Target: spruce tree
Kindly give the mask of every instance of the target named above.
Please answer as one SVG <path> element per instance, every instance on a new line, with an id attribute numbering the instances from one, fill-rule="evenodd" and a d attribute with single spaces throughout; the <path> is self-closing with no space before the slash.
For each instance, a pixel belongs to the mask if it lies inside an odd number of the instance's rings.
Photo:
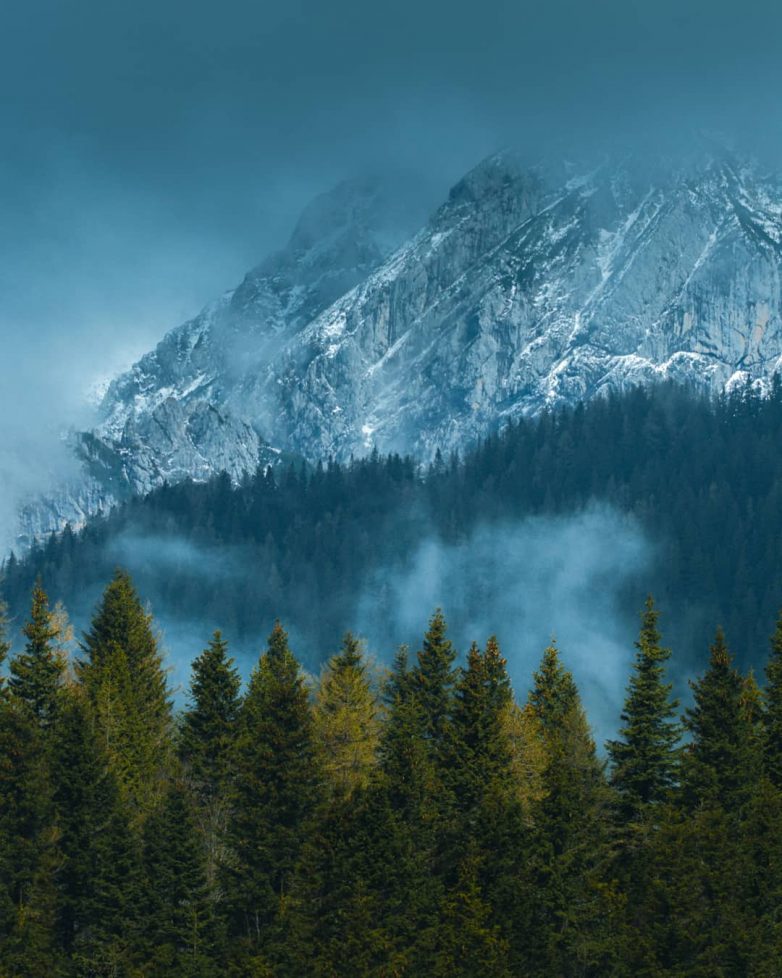
<path id="1" fill-rule="evenodd" d="M 451 713 L 453 690 L 457 674 L 454 666 L 456 654 L 451 642 L 447 637 L 447 626 L 442 611 L 437 609 L 429 623 L 412 677 L 415 693 L 424 717 L 427 736 L 435 753 L 443 745 Z"/>
<path id="2" fill-rule="evenodd" d="M 138 849 L 123 811 L 115 780 L 96 736 L 91 708 L 82 687 L 72 686 L 64 689 L 53 734 L 53 800 L 62 862 L 56 876 L 58 896 L 57 940 L 67 954 L 87 968 L 97 967 L 97 963 L 112 960 L 117 967 L 129 967 L 137 930 L 136 925 L 141 904 L 147 899 L 140 886 Z"/>
<path id="3" fill-rule="evenodd" d="M 528 699 L 539 724 L 546 757 L 543 779 L 543 795 L 535 815 L 535 827 L 529 838 L 527 882 L 532 894 L 520 907 L 527 916 L 525 928 L 532 939 L 521 953 L 530 974 L 541 976 L 587 974 L 599 975 L 610 971 L 616 952 L 613 935 L 617 896 L 605 883 L 609 857 L 607 822 L 609 792 L 574 678 L 561 663 L 556 645 L 552 642 L 545 652 Z"/>
<path id="4" fill-rule="evenodd" d="M 161 656 L 152 628 L 151 616 L 145 612 L 129 575 L 119 569 L 106 588 L 81 647 L 86 657 L 77 664 L 77 674 L 91 701 L 103 746 L 134 823 L 139 825 L 158 802 L 165 782 L 165 774 L 170 762 L 172 725 L 171 708 Z"/>
<path id="5" fill-rule="evenodd" d="M 7 606 L 4 601 L 0 598 L 0 698 L 4 694 L 5 688 L 5 677 L 3 673 L 3 667 L 11 648 L 11 644 L 8 638 L 8 611 Z"/>
<path id="6" fill-rule="evenodd" d="M 22 630 L 26 640 L 24 651 L 11 660 L 9 688 L 16 701 L 24 705 L 39 726 L 43 728 L 48 727 L 53 721 L 56 709 L 57 692 L 63 676 L 64 664 L 53 643 L 58 631 L 53 624 L 47 596 L 38 581 L 33 590 L 30 618 Z"/>
<path id="7" fill-rule="evenodd" d="M 380 732 L 378 703 L 367 674 L 367 665 L 362 656 L 360 642 L 350 633 L 346 633 L 341 651 L 330 659 L 321 677 L 314 704 L 314 733 L 322 771 L 328 789 L 344 799 L 356 792 L 367 788 L 377 759 Z"/>
<path id="8" fill-rule="evenodd" d="M 234 755 L 241 702 L 239 693 L 241 681 L 233 660 L 228 654 L 228 646 L 220 632 L 216 630 L 207 648 L 193 662 L 188 706 L 182 718 L 179 746 L 186 776 L 194 798 L 199 830 L 206 858 L 206 868 L 208 883 L 215 899 L 220 895 L 217 887 L 220 867 L 225 861 L 234 765 Z"/>
<path id="9" fill-rule="evenodd" d="M 685 724 L 693 739 L 684 753 L 683 780 L 684 796 L 689 806 L 722 806 L 735 812 L 748 800 L 753 774 L 757 771 L 756 738 L 753 719 L 746 707 L 746 683 L 733 664 L 721 627 L 711 647 L 708 669 L 700 679 L 691 683 L 694 703 L 685 713 Z"/>
<path id="10" fill-rule="evenodd" d="M 57 908 L 55 875 L 60 863 L 57 831 L 52 803 L 51 764 L 47 730 L 42 730 L 26 700 L 9 696 L 0 699 L 0 974 L 31 978 L 56 973 L 61 966 L 55 941 Z"/>
<path id="11" fill-rule="evenodd" d="M 143 829 L 143 862 L 146 897 L 143 907 L 139 927 L 141 951 L 149 975 L 169 975 L 173 978 L 204 978 L 213 973 L 214 928 L 213 909 L 208 889 L 205 863 L 190 802 L 183 784 L 171 781 L 159 808 L 151 814 Z"/>
<path id="12" fill-rule="evenodd" d="M 620 739 L 607 743 L 608 753 L 613 765 L 611 782 L 618 795 L 620 817 L 625 824 L 639 821 L 650 806 L 658 805 L 666 799 L 677 778 L 679 726 L 675 719 L 678 702 L 671 697 L 672 684 L 665 682 L 665 665 L 670 657 L 670 651 L 661 646 L 657 623 L 659 614 L 650 595 L 644 610 L 634 667 L 621 717 Z"/>
<path id="13" fill-rule="evenodd" d="M 766 685 L 764 693 L 764 716 L 765 738 L 764 750 L 765 768 L 773 784 L 782 790 L 782 611 L 778 618 L 774 633 L 771 639 L 770 655 L 766 665 Z"/>
<path id="14" fill-rule="evenodd" d="M 232 861 L 227 868 L 226 885 L 230 932 L 241 940 L 247 956 L 246 968 L 259 967 L 279 955 L 287 922 L 285 905 L 292 888 L 294 870 L 302 850 L 316 802 L 318 777 L 312 738 L 311 710 L 299 665 L 289 647 L 286 633 L 277 621 L 268 641 L 268 646 L 252 674 L 240 717 L 240 729 L 237 741 L 235 795 L 231 827 Z"/>
<path id="15" fill-rule="evenodd" d="M 198 797 L 204 801 L 217 799 L 226 793 L 231 773 L 232 756 L 240 707 L 240 692 L 241 681 L 233 660 L 228 654 L 228 646 L 220 631 L 216 631 L 207 647 L 193 662 L 188 706 L 182 718 L 180 741 L 180 752 L 190 781 Z"/>

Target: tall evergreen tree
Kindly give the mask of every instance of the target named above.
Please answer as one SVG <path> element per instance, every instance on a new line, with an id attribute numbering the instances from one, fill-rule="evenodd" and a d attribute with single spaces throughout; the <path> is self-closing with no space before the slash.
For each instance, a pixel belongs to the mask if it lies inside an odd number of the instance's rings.
<path id="1" fill-rule="evenodd" d="M 611 782 L 618 794 L 621 817 L 626 824 L 640 821 L 649 806 L 658 805 L 665 800 L 677 778 L 679 726 L 675 719 L 678 702 L 671 697 L 672 684 L 665 682 L 665 665 L 670 657 L 670 651 L 662 647 L 657 625 L 659 614 L 650 595 L 644 610 L 634 666 L 621 719 L 620 739 L 607 743 L 608 753 L 613 765 Z"/>
<path id="2" fill-rule="evenodd" d="M 752 713 L 746 709 L 746 683 L 733 665 L 723 632 L 720 627 L 711 646 L 708 670 L 700 679 L 691 683 L 694 703 L 685 713 L 685 723 L 693 739 L 684 754 L 683 781 L 685 799 L 691 807 L 704 805 L 737 811 L 748 799 L 753 778 L 758 772 L 757 742 Z"/>
<path id="3" fill-rule="evenodd" d="M 457 673 L 454 666 L 456 654 L 451 642 L 447 637 L 447 626 L 442 611 L 438 608 L 431 619 L 417 658 L 417 664 L 412 673 L 414 689 L 425 720 L 427 736 L 432 743 L 432 750 L 438 750 L 444 742 L 452 708 L 453 691 Z"/>
<path id="4" fill-rule="evenodd" d="M 180 740 L 180 750 L 188 775 L 198 796 L 207 799 L 214 799 L 225 793 L 229 782 L 234 744 L 240 707 L 240 692 L 241 681 L 233 660 L 228 654 L 228 646 L 220 631 L 216 631 L 207 647 L 192 663 L 189 704 L 183 715 Z"/>
<path id="5" fill-rule="evenodd" d="M 146 973 L 151 976 L 164 975 L 171 978 L 205 978 L 213 973 L 214 933 L 213 904 L 210 898 L 203 851 L 198 839 L 192 809 L 183 784 L 171 782 L 159 808 L 151 814 L 143 829 L 143 860 L 146 896 L 142 910 L 139 943 L 143 952 Z"/>
<path id="6" fill-rule="evenodd" d="M 9 686 L 11 693 L 32 715 L 39 726 L 48 727 L 53 721 L 56 708 L 57 692 L 62 679 L 64 664 L 53 643 L 58 631 L 53 624 L 47 596 L 39 581 L 33 589 L 30 618 L 23 630 L 26 640 L 25 649 L 11 661 Z"/>
<path id="7" fill-rule="evenodd" d="M 58 956 L 55 939 L 57 906 L 54 882 L 60 859 L 52 801 L 51 762 L 47 730 L 42 730 L 26 699 L 10 696 L 0 699 L 0 974 L 30 978 L 49 973 L 56 973 L 62 964 Z"/>
<path id="8" fill-rule="evenodd" d="M 6 603 L 0 598 L 0 698 L 3 694 L 5 689 L 5 677 L 3 673 L 3 667 L 11 648 L 11 644 L 8 638 L 8 609 Z"/>
<path id="9" fill-rule="evenodd" d="M 366 789 L 377 760 L 380 731 L 380 711 L 376 696 L 371 687 L 359 641 L 350 633 L 346 633 L 341 651 L 330 659 L 322 675 L 315 699 L 314 712 L 314 732 L 320 763 L 328 788 L 343 797 L 348 797 L 356 791 Z"/>
<path id="10" fill-rule="evenodd" d="M 146 897 L 140 885 L 139 853 L 122 806 L 122 799 L 97 738 L 91 708 L 82 687 L 71 686 L 64 689 L 53 734 L 53 798 L 61 861 L 56 877 L 58 900 L 57 936 L 62 949 L 86 969 L 98 969 L 110 961 L 120 974 L 130 968 L 140 906 Z"/>
<path id="11" fill-rule="evenodd" d="M 193 662 L 188 706 L 182 718 L 179 745 L 184 768 L 194 799 L 198 825 L 205 853 L 207 879 L 214 898 L 219 898 L 218 882 L 220 869 L 227 856 L 227 838 L 234 769 L 234 753 L 239 722 L 241 681 L 222 634 L 216 630 L 207 648 Z"/>
<path id="12" fill-rule="evenodd" d="M 88 694 L 94 710 L 104 749 L 121 790 L 127 801 L 134 822 L 140 824 L 160 799 L 165 782 L 165 772 L 170 762 L 172 723 L 171 708 L 161 656 L 152 628 L 151 616 L 144 610 L 129 575 L 119 569 L 105 591 L 82 643 L 85 658 L 77 664 L 77 674 Z"/>
<path id="13" fill-rule="evenodd" d="M 252 674 L 242 709 L 237 743 L 235 797 L 230 834 L 234 856 L 226 877 L 232 935 L 241 938 L 248 960 L 256 967 L 266 966 L 280 951 L 287 923 L 286 902 L 291 891 L 295 866 L 300 856 L 317 799 L 318 778 L 312 736 L 312 716 L 300 668 L 289 647 L 287 635 L 277 621 L 268 641 L 268 647 Z"/>
<path id="14" fill-rule="evenodd" d="M 527 972 L 534 975 L 599 976 L 610 972 L 616 952 L 612 934 L 619 900 L 604 878 L 610 857 L 606 819 L 610 795 L 574 678 L 561 662 L 554 642 L 544 652 L 529 699 L 540 727 L 546 758 L 543 780 L 544 793 L 537 810 L 535 832 L 531 833 L 527 882 L 534 899 L 526 905 L 528 932 L 532 937 L 526 950 Z"/>
<path id="15" fill-rule="evenodd" d="M 782 613 L 780 613 L 771 641 L 770 655 L 766 665 L 766 683 L 764 699 L 764 712 L 765 742 L 764 746 L 765 768 L 773 784 L 782 790 Z"/>

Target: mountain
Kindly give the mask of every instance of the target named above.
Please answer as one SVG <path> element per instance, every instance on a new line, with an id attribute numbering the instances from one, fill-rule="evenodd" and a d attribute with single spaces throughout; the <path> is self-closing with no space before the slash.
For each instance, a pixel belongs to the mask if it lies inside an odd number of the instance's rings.
<path id="1" fill-rule="evenodd" d="M 495 155 L 464 176 L 420 231 L 408 237 L 389 196 L 370 183 L 344 184 L 306 210 L 287 248 L 252 271 L 239 287 L 166 336 L 157 348 L 111 384 L 101 406 L 101 423 L 75 440 L 93 495 L 105 502 L 189 476 L 199 480 L 224 469 L 234 480 L 286 451 L 312 459 L 332 455 L 341 459 L 371 450 L 410 452 L 425 459 L 440 449 L 463 448 L 510 418 L 595 397 L 600 392 L 670 378 L 699 389 L 719 390 L 746 381 L 764 383 L 777 371 L 782 353 L 782 183 L 753 165 L 721 153 L 678 164 L 632 159 L 586 166 L 562 163 L 525 166 L 512 154 Z M 28 510 L 28 533 L 52 524 L 51 512 Z"/>

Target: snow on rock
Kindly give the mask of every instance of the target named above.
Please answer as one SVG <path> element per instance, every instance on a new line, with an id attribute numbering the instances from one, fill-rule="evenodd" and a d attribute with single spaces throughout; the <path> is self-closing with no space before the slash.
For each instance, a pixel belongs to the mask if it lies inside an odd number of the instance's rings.
<path id="1" fill-rule="evenodd" d="M 85 487 L 65 492 L 60 510 L 49 501 L 25 517 L 27 534 L 62 525 L 66 511 L 89 513 L 115 499 L 184 477 L 203 478 L 225 469 L 235 479 L 276 456 L 269 446 L 314 458 L 396 450 L 429 457 L 438 449 L 463 448 L 508 418 L 666 377 L 708 390 L 766 381 L 782 363 L 782 184 L 750 165 L 720 155 L 680 168 L 604 162 L 600 167 L 524 167 L 513 157 L 501 153 L 465 175 L 421 230 L 402 234 L 388 200 L 371 183 L 345 184 L 307 208 L 286 249 L 266 260 L 192 321 L 174 330 L 105 392 L 101 425 L 75 439 L 85 466 Z"/>

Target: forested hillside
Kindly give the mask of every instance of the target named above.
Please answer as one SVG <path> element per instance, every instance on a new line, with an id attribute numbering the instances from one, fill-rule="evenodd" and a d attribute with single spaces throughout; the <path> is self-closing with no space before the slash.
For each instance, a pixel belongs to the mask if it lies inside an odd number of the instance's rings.
<path id="1" fill-rule="evenodd" d="M 40 576 L 53 599 L 62 599 L 77 621 L 85 621 L 102 584 L 119 564 L 128 567 L 162 618 L 191 622 L 202 632 L 220 625 L 233 640 L 253 644 L 279 614 L 299 637 L 306 666 L 316 668 L 345 629 L 356 624 L 358 598 L 369 602 L 373 624 L 380 635 L 394 635 L 399 607 L 388 582 L 409 567 L 424 540 L 469 548 L 473 533 L 486 526 L 506 529 L 534 516 L 568 516 L 596 503 L 608 505 L 639 525 L 650 546 L 649 566 L 628 569 L 621 582 L 626 607 L 633 607 L 652 589 L 667 612 L 671 642 L 689 668 L 699 665 L 716 621 L 722 624 L 741 665 L 761 664 L 768 624 L 782 604 L 782 390 L 778 383 L 765 399 L 746 389 L 714 402 L 669 386 L 609 396 L 579 407 L 512 424 L 463 458 L 440 459 L 423 473 L 409 458 L 375 456 L 348 463 L 266 470 L 234 489 L 226 476 L 208 483 L 168 486 L 125 505 L 77 533 L 69 531 L 4 566 L 2 589 L 18 623 L 35 579 Z M 511 573 L 503 574 L 502 549 L 507 537 L 500 531 L 490 567 L 474 561 L 460 590 L 461 604 L 447 610 L 460 635 L 488 593 L 515 588 Z"/>
<path id="2" fill-rule="evenodd" d="M 599 759 L 565 649 L 546 648 L 526 690 L 515 699 L 496 638 L 467 650 L 461 667 L 441 613 L 436 611 L 416 652 L 399 651 L 388 674 L 376 674 L 349 633 L 313 687 L 307 684 L 281 625 L 277 623 L 244 689 L 220 632 L 194 661 L 187 706 L 175 716 L 153 626 L 127 574 L 118 571 L 99 602 L 77 656 L 68 660 L 45 593 L 36 586 L 22 644 L 14 650 L 0 688 L 0 974 L 12 978 L 111 976 L 115 978 L 266 978 L 392 978 L 553 978 L 703 978 L 776 975 L 782 953 L 782 622 L 774 634 L 762 684 L 736 668 L 719 629 L 703 672 L 692 684 L 693 703 L 681 719 L 666 676 L 669 660 L 651 598 L 645 604 L 617 739 L 607 744 L 609 766 Z"/>

